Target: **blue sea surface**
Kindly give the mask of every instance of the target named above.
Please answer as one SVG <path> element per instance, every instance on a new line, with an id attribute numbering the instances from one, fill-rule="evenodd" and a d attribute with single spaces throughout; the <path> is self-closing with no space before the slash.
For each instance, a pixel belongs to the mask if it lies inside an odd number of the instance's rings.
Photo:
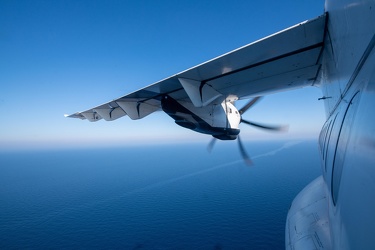
<path id="1" fill-rule="evenodd" d="M 284 249 L 284 235 L 286 215 L 293 199 L 303 187 L 321 174 L 317 141 L 273 141 L 269 142 L 246 142 L 245 145 L 255 164 L 250 167 L 243 164 L 236 142 L 218 142 L 210 155 L 203 144 L 151 145 L 144 146 L 65 150 L 50 150 L 7 152 L 0 152 L 0 249 L 83 248 L 98 249 Z"/>

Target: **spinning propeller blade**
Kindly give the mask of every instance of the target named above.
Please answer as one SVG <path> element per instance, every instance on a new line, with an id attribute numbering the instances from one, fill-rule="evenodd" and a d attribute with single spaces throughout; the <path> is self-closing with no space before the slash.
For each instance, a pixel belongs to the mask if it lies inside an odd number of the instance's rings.
<path id="1" fill-rule="evenodd" d="M 240 138 L 240 136 L 238 136 L 237 139 L 241 155 L 246 165 L 251 166 L 253 164 L 251 160 L 244 147 Z"/>
<path id="2" fill-rule="evenodd" d="M 259 128 L 274 131 L 286 131 L 288 130 L 288 126 L 269 125 L 266 125 L 249 121 L 245 120 L 241 118 L 241 123 L 243 123 Z"/>
<path id="3" fill-rule="evenodd" d="M 287 126 L 267 125 L 259 123 L 253 122 L 246 120 L 242 119 L 242 116 L 241 118 L 241 122 L 259 128 L 274 131 L 284 131 L 288 130 L 288 126 Z M 245 113 L 248 109 L 258 102 L 263 97 L 259 96 L 254 98 L 250 101 L 243 107 L 239 110 L 239 112 L 241 115 Z"/>
<path id="4" fill-rule="evenodd" d="M 212 150 L 214 146 L 217 139 L 214 137 L 213 137 L 207 147 L 207 151 L 211 153 Z"/>
<path id="5" fill-rule="evenodd" d="M 253 164 L 243 145 L 242 140 L 241 142 L 239 135 L 237 138 L 238 144 L 240 151 L 242 157 L 246 165 L 250 166 L 253 165 Z M 208 152 L 212 153 L 211 152 L 217 140 L 217 139 L 213 137 L 207 147 Z"/>
<path id="6" fill-rule="evenodd" d="M 244 113 L 257 102 L 260 100 L 261 100 L 261 98 L 263 97 L 259 96 L 252 99 L 252 100 L 248 102 L 245 106 L 240 109 L 239 112 L 242 115 Z"/>

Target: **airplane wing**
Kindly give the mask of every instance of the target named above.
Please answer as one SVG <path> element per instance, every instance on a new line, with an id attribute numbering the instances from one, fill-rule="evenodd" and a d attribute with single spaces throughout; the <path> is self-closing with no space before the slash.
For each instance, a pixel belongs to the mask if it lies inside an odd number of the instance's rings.
<path id="1" fill-rule="evenodd" d="M 111 121 L 127 115 L 132 119 L 140 119 L 160 109 L 161 105 L 161 98 L 166 95 L 170 96 L 176 100 L 190 102 L 196 107 L 202 107 L 212 104 L 218 104 L 229 98 L 241 99 L 313 85 L 320 68 L 320 56 L 323 46 L 326 18 L 326 14 L 312 20 L 306 21 L 242 47 L 155 83 L 139 90 L 90 109 L 67 116 L 73 118 L 87 119 L 92 122 L 102 119 Z"/>

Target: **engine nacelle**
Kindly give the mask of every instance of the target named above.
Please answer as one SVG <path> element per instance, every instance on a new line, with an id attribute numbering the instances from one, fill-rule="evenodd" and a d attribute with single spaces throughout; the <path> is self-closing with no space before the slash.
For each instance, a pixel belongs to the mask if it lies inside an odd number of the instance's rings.
<path id="1" fill-rule="evenodd" d="M 221 140 L 235 140 L 240 131 L 239 128 L 239 124 L 241 120 L 241 116 L 239 112 L 233 104 L 224 100 L 220 105 L 212 104 L 202 107 L 196 107 L 190 102 L 180 102 L 175 100 L 171 97 L 167 95 L 163 97 L 161 102 L 163 111 L 175 120 L 176 124 L 200 133 L 209 134 Z"/>

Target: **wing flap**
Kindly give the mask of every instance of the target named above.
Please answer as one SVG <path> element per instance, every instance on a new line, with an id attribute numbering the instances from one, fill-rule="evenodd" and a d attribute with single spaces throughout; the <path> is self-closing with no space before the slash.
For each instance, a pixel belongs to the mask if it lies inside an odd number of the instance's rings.
<path id="1" fill-rule="evenodd" d="M 301 87 L 301 79 L 313 79 L 315 78 L 320 66 L 318 65 L 313 65 L 313 66 L 296 70 L 265 78 L 261 78 L 255 81 L 253 81 L 247 84 L 240 84 L 229 88 L 231 92 L 238 93 L 248 93 L 248 96 L 242 96 L 242 100 L 243 99 L 253 96 L 255 91 L 256 95 L 261 95 L 290 90 Z M 253 90 L 250 92 L 248 92 L 249 88 Z"/>
<path id="2" fill-rule="evenodd" d="M 228 74 L 219 78 L 206 82 L 214 87 L 220 92 L 231 93 L 235 94 L 240 98 L 256 94 L 257 95 L 263 95 L 269 93 L 260 90 L 265 89 L 269 89 L 270 92 L 277 92 L 281 90 L 285 90 L 312 85 L 320 68 L 317 62 L 322 48 L 318 47 L 294 54 L 293 54 L 262 64 L 250 67 L 235 74 Z M 242 86 L 240 91 L 238 91 L 238 86 Z M 304 74 L 298 74 L 298 72 L 304 72 Z M 286 76 L 290 76 L 289 80 Z M 270 81 L 272 78 L 274 82 Z"/>

